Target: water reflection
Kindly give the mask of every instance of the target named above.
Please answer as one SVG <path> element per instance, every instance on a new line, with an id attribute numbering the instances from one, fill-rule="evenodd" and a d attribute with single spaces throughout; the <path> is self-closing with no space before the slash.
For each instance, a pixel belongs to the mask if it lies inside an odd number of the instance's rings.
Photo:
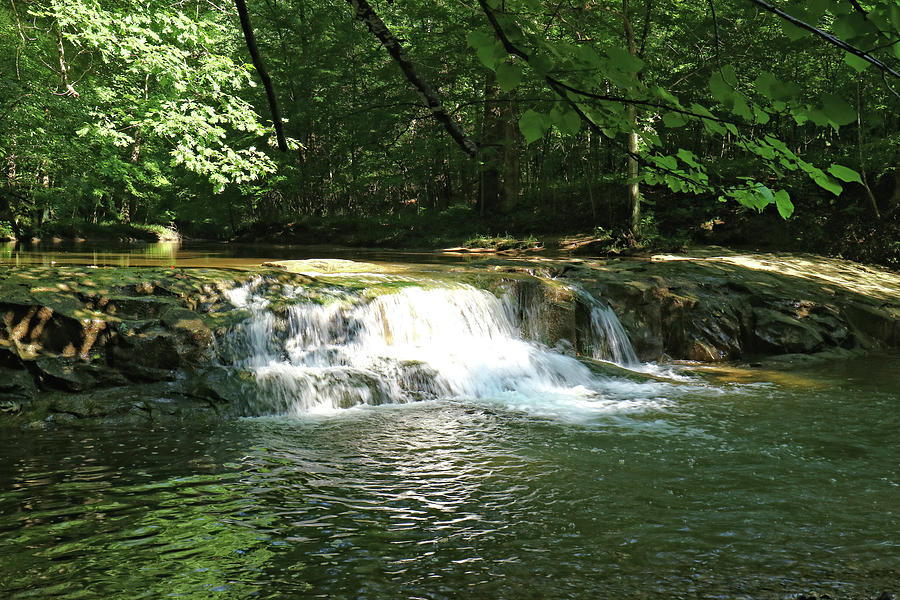
<path id="1" fill-rule="evenodd" d="M 167 242 L 103 245 L 97 245 L 74 242 L 25 244 L 21 243 L 9 242 L 0 245 L 0 264 L 18 265 L 37 264 L 45 266 L 70 264 L 77 265 L 115 266 L 123 267 L 142 266 L 211 266 L 208 261 L 217 257 L 216 253 L 210 250 L 185 250 L 179 242 Z"/>
<path id="2" fill-rule="evenodd" d="M 129 267 L 162 266 L 221 268 L 252 268 L 267 260 L 281 259 L 348 258 L 370 261 L 437 263 L 462 263 L 481 259 L 476 257 L 444 255 L 438 252 L 417 252 L 376 249 L 354 249 L 329 246 L 300 246 L 268 244 L 183 243 L 177 242 L 142 243 L 45 242 L 10 242 L 0 243 L 0 265 L 85 265 Z"/>
<path id="3" fill-rule="evenodd" d="M 265 531 L 275 516 L 254 512 L 252 494 L 247 495 L 241 473 L 216 463 L 221 458 L 208 455 L 205 440 L 194 439 L 194 448 L 176 458 L 188 461 L 170 469 L 134 455 L 122 437 L 61 440 L 71 453 L 57 458 L 62 465 L 46 464 L 45 457 L 24 456 L 12 465 L 11 492 L 3 497 L 0 531 L 7 547 L 13 543 L 19 551 L 3 554 L 0 587 L 11 598 L 85 597 L 208 598 L 215 592 L 228 592 L 227 597 L 250 597 L 267 581 L 261 570 L 274 553 Z M 158 438 L 137 449 L 163 460 L 175 458 Z M 176 435 L 174 441 L 190 441 Z"/>

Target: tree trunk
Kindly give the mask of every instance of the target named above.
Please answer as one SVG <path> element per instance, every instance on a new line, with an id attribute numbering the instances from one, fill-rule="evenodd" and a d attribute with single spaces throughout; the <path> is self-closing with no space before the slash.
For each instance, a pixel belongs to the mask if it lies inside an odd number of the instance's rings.
<path id="1" fill-rule="evenodd" d="M 62 91 L 60 94 L 77 98 L 79 94 L 71 84 L 68 76 L 69 68 L 65 58 L 65 49 L 62 34 L 58 24 L 55 24 L 55 31 L 57 39 L 57 49 L 59 65 L 60 83 Z"/>
<path id="2" fill-rule="evenodd" d="M 135 220 L 137 211 L 137 198 L 134 193 L 129 193 L 127 203 L 124 212 L 124 221 L 130 224 Z M 138 129 L 135 134 L 134 139 L 134 144 L 130 159 L 131 164 L 136 166 L 139 161 L 141 150 L 141 145 L 140 130 Z"/>
<path id="3" fill-rule="evenodd" d="M 507 92 L 506 97 L 507 101 L 501 106 L 501 117 L 503 124 L 504 139 L 503 144 L 503 181 L 501 209 L 504 214 L 508 214 L 515 210 L 518 204 L 521 186 L 520 181 L 521 168 L 520 163 L 520 146 L 519 141 L 520 135 L 516 118 L 516 106 L 514 100 L 514 92 Z"/>
<path id="4" fill-rule="evenodd" d="M 637 130 L 637 116 L 634 104 L 628 104 L 627 109 L 628 120 L 634 129 L 627 135 L 627 150 L 629 154 L 627 158 L 627 200 L 629 211 L 629 225 L 632 231 L 636 232 L 640 222 L 641 202 L 641 195 L 638 181 L 639 171 L 639 165 L 636 158 L 639 148 L 639 140 Z M 634 31 L 630 20 L 628 0 L 623 0 L 622 16 L 628 52 L 637 57 L 637 50 Z"/>
<path id="5" fill-rule="evenodd" d="M 596 174 L 595 163 L 598 159 L 598 150 L 599 136 L 588 129 L 588 147 L 586 171 L 585 182 L 586 180 L 587 194 L 590 202 L 591 210 L 591 225 L 597 226 L 597 209 L 596 200 L 594 194 L 594 189 Z"/>
<path id="6" fill-rule="evenodd" d="M 484 108 L 480 151 L 479 188 L 478 200 L 479 214 L 483 216 L 497 212 L 500 207 L 501 189 L 500 169 L 501 165 L 501 149 L 504 133 L 503 123 L 501 119 L 501 109 L 498 101 L 500 92 L 494 71 L 488 71 L 485 78 L 484 99 Z"/>

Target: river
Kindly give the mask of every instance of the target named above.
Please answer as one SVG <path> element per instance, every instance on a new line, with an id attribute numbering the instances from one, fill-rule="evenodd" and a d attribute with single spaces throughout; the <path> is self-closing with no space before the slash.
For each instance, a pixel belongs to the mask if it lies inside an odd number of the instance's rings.
<path id="1" fill-rule="evenodd" d="M 900 592 L 900 448 L 897 444 L 900 353 L 785 368 L 637 365 L 635 379 L 595 376 L 588 382 L 567 358 L 539 347 L 520 360 L 552 362 L 552 389 L 528 383 L 528 362 L 501 366 L 509 381 L 500 388 L 461 386 L 421 401 L 318 411 L 286 410 L 268 416 L 151 426 L 71 425 L 3 431 L 0 483 L 0 588 L 3 598 L 408 598 L 412 599 L 631 598 L 795 598 L 802 594 L 834 598 L 876 598 L 882 591 Z M 442 338 L 443 353 L 428 364 L 451 364 L 454 378 L 487 378 L 476 347 L 468 358 Z M 344 364 L 355 366 L 373 345 L 359 343 Z M 286 368 L 313 368 L 292 358 Z"/>

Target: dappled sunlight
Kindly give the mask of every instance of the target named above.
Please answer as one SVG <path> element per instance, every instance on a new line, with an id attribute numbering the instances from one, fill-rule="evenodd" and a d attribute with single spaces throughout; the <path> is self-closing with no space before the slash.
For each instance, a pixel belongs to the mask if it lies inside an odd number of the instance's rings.
<path id="1" fill-rule="evenodd" d="M 689 255 L 654 255 L 650 260 L 657 262 L 688 261 L 694 263 L 703 263 L 712 265 L 723 264 L 790 277 L 794 277 L 839 288 L 845 291 L 873 297 L 897 300 L 900 296 L 900 274 L 889 271 L 844 260 L 810 255 L 778 254 L 748 254 L 734 253 L 721 248 L 694 251 Z"/>

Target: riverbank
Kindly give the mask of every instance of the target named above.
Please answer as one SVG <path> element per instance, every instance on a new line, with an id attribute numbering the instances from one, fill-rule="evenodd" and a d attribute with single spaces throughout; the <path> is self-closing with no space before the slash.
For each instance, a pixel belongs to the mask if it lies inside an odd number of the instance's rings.
<path id="1" fill-rule="evenodd" d="M 16 232 L 10 227 L 0 227 L 0 242 L 20 242 L 32 244 L 46 243 L 91 242 L 124 243 L 147 242 L 182 242 L 182 236 L 174 227 L 156 224 L 120 223 L 81 223 L 59 222 L 43 224 L 40 228 L 27 228 Z"/>
<path id="2" fill-rule="evenodd" d="M 861 217 L 854 219 L 847 215 L 823 220 L 819 211 L 800 212 L 787 221 L 774 214 L 756 212 L 719 203 L 691 205 L 686 208 L 671 198 L 659 197 L 657 209 L 661 216 L 647 216 L 637 232 L 614 228 L 586 227 L 577 219 L 564 219 L 538 212 L 524 212 L 513 217 L 480 215 L 470 207 L 456 206 L 441 212 L 402 212 L 379 216 L 309 216 L 287 223 L 256 223 L 233 231 L 230 227 L 188 222 L 160 225 L 118 224 L 46 223 L 34 230 L 22 230 L 18 236 L 22 243 L 67 243 L 75 240 L 104 243 L 208 240 L 251 245 L 256 244 L 343 246 L 350 248 L 433 251 L 439 249 L 455 249 L 461 252 L 480 253 L 592 256 L 608 257 L 687 252 L 710 245 L 724 246 L 743 252 L 810 252 L 900 270 L 900 210 L 888 211 L 876 225 Z M 5 234 L 0 226 L 0 241 Z"/>

